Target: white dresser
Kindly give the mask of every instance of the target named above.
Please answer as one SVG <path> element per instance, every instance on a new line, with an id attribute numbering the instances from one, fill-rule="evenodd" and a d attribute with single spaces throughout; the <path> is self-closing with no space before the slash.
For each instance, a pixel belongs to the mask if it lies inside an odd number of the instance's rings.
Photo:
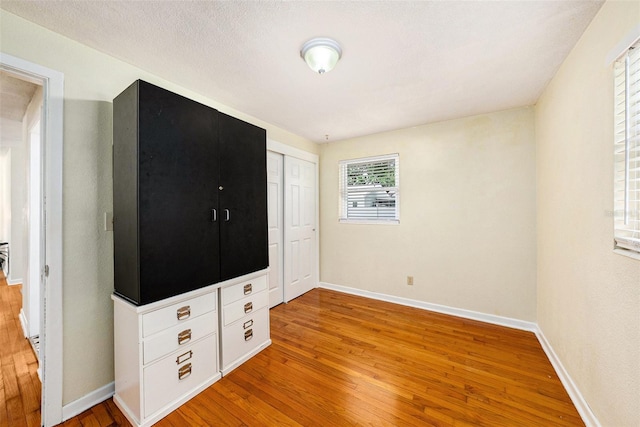
<path id="1" fill-rule="evenodd" d="M 114 308 L 115 387 L 114 401 L 132 424 L 144 427 L 150 426 L 211 385 L 270 344 L 268 298 L 266 271 L 255 273 L 142 306 L 136 306 L 113 294 Z"/>
<path id="2" fill-rule="evenodd" d="M 224 376 L 266 347 L 271 344 L 269 324 L 269 298 L 266 275 L 262 274 L 258 276 L 221 286 L 220 294 L 221 332 L 221 371 Z"/>

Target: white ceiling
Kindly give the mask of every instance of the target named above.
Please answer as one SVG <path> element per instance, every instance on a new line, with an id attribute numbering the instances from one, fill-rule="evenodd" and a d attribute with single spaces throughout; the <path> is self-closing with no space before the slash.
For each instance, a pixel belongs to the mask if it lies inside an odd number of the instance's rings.
<path id="1" fill-rule="evenodd" d="M 3 9 L 202 94 L 224 104 L 317 142 L 342 139 L 471 115 L 534 104 L 601 5 L 601 1 L 301 1 L 20 1 L 3 0 L 0 5 Z M 334 37 L 343 47 L 343 57 L 334 70 L 323 75 L 314 74 L 299 57 L 299 48 L 309 39 L 318 36 Z"/>
<path id="2" fill-rule="evenodd" d="M 14 146 L 22 144 L 22 120 L 29 104 L 37 88 L 36 84 L 21 79 L 0 69 L 0 146 Z"/>

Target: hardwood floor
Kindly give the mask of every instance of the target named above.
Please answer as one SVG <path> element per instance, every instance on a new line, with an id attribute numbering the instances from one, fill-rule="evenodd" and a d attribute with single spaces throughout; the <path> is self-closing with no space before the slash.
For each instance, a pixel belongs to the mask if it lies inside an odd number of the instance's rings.
<path id="1" fill-rule="evenodd" d="M 37 374 L 38 363 L 28 340 L 23 336 L 19 318 L 19 312 L 22 304 L 21 285 L 8 286 L 4 274 L 0 271 L 0 427 L 40 426 L 40 414 L 41 384 Z"/>
<path id="2" fill-rule="evenodd" d="M 283 304 L 271 310 L 272 345 L 158 423 L 162 427 L 191 425 L 202 426 L 575 426 L 584 425 L 534 335 L 530 333 L 320 289 L 316 289 L 287 304 Z M 64 426 L 100 426 L 129 425 L 111 399 L 66 422 Z"/>

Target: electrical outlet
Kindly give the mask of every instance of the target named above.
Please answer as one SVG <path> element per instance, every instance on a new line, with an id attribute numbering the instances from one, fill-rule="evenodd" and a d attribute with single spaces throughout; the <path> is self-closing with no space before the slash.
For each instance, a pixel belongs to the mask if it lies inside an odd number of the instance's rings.
<path id="1" fill-rule="evenodd" d="M 412 286 L 413 286 L 414 282 L 414 280 L 413 276 L 407 276 L 407 285 Z"/>

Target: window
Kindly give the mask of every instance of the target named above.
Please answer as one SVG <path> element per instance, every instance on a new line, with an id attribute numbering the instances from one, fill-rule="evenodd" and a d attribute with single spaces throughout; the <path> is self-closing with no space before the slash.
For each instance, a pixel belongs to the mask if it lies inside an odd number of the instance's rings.
<path id="1" fill-rule="evenodd" d="M 636 43 L 615 64 L 615 124 L 614 157 L 615 164 L 614 177 L 614 218 L 615 230 L 614 234 L 615 248 L 640 253 L 640 43 Z"/>
<path id="2" fill-rule="evenodd" d="M 399 158 L 398 154 L 383 156 L 340 161 L 340 222 L 376 222 L 399 223 Z"/>

